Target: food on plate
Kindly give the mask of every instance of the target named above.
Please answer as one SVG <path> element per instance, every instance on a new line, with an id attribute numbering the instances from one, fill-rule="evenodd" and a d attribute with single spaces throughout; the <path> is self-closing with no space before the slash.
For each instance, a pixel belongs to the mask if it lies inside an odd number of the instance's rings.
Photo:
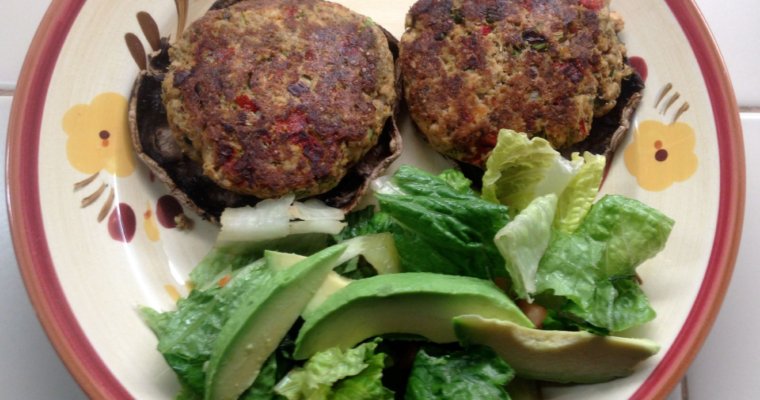
<path id="1" fill-rule="evenodd" d="M 216 221 L 224 208 L 254 204 L 260 200 L 292 194 L 298 198 L 317 197 L 333 206 L 349 209 L 357 203 L 370 179 L 380 174 L 400 153 L 400 137 L 394 121 L 398 100 L 392 37 L 370 19 L 328 1 L 263 0 L 219 3 L 193 24 L 171 46 L 165 41 L 162 49 L 151 57 L 150 67 L 140 74 L 134 88 L 130 110 L 130 123 L 134 144 L 142 160 L 187 204 L 207 218 Z"/>
<path id="2" fill-rule="evenodd" d="M 625 49 L 617 36 L 623 24 L 602 1 L 420 0 L 411 8 L 399 58 L 411 115 L 436 150 L 485 171 L 473 180 L 454 168 L 435 174 L 403 165 L 390 176 L 379 176 L 400 152 L 400 137 L 394 121 L 399 85 L 392 38 L 368 18 L 322 0 L 219 1 L 170 46 L 166 39 L 134 86 L 130 116 L 133 139 L 143 161 L 187 203 L 222 226 L 213 248 L 189 275 L 191 291 L 170 312 L 141 308 L 141 315 L 158 338 L 158 349 L 181 382 L 180 399 L 414 399 L 509 398 L 510 393 L 533 393 L 538 381 L 590 384 L 629 375 L 640 362 L 657 353 L 659 346 L 647 340 L 613 336 L 655 318 L 635 269 L 662 251 L 674 224 L 670 218 L 636 200 L 610 194 L 597 199 L 609 152 L 621 136 L 638 101 L 641 83 L 625 59 Z M 377 205 L 349 212 L 369 186 Z"/>
<path id="3" fill-rule="evenodd" d="M 334 271 L 330 271 L 318 289 L 313 294 L 308 304 L 306 305 L 301 314 L 302 317 L 311 312 L 324 302 L 331 295 L 350 284 L 351 280 L 339 274 Z M 280 271 L 290 267 L 307 258 L 298 254 L 273 251 L 266 251 L 264 255 L 267 264 L 275 271 Z"/>
<path id="4" fill-rule="evenodd" d="M 184 398 L 227 398 L 230 393 L 240 394 L 237 390 L 241 385 L 244 391 L 260 371 L 271 363 L 267 360 L 298 317 L 304 310 L 333 268 L 362 256 L 366 259 L 377 260 L 376 255 L 382 253 L 386 258 L 372 267 L 379 273 L 398 272 L 393 264 L 395 249 L 383 234 L 353 238 L 323 249 L 288 266 L 270 264 L 271 261 L 282 262 L 282 257 L 269 257 L 263 251 L 239 246 L 226 246 L 211 252 L 198 268 L 220 268 L 209 274 L 194 274 L 194 288 L 188 296 L 178 301 L 176 310 L 163 313 L 147 308 L 139 310 L 146 322 L 159 338 L 158 348 L 175 371 L 182 385 Z M 269 246 L 295 249 L 304 236 L 294 235 L 277 242 L 269 242 Z"/>
<path id="5" fill-rule="evenodd" d="M 472 313 L 510 321 L 525 326 L 533 325 L 506 295 L 492 283 L 480 279 L 431 273 L 405 273 L 381 275 L 356 280 L 331 296 L 312 312 L 305 316 L 305 322 L 298 335 L 293 357 L 304 360 L 319 351 L 334 347 L 348 349 L 369 338 L 393 333 L 417 334 L 435 343 L 444 343 L 456 341 L 451 321 L 455 316 Z"/>
<path id="6" fill-rule="evenodd" d="M 405 97 L 413 120 L 434 149 L 453 159 L 482 168 L 495 144 L 499 129 L 511 129 L 548 140 L 553 147 L 569 155 L 571 151 L 588 150 L 598 154 L 606 154 L 612 151 L 627 130 L 632 113 L 638 104 L 643 83 L 626 61 L 626 48 L 617 36 L 624 26 L 622 20 L 608 9 L 608 1 L 552 0 L 537 2 L 514 0 L 419 0 L 407 14 L 406 30 L 400 41 L 400 61 Z"/>
<path id="7" fill-rule="evenodd" d="M 549 163 L 526 164 L 532 153 L 546 152 L 542 139 L 502 130 L 496 149 L 513 148 L 517 157 L 506 159 L 494 151 L 489 167 L 499 169 L 496 200 L 487 200 L 460 171 L 449 169 L 437 175 L 403 165 L 393 175 L 376 179 L 372 185 L 378 205 L 345 214 L 337 209 L 294 201 L 293 196 L 263 201 L 252 207 L 225 210 L 216 246 L 190 274 L 193 290 L 177 303 L 177 309 L 163 312 L 142 308 L 142 316 L 158 338 L 158 349 L 182 382 L 182 399 L 334 398 L 339 399 L 461 399 L 464 392 L 475 398 L 506 399 L 519 392 L 534 393 L 535 382 L 592 383 L 627 376 L 644 360 L 656 354 L 660 347 L 648 340 L 619 337 L 619 333 L 650 321 L 655 315 L 636 275 L 636 268 L 663 249 L 674 221 L 640 202 L 612 194 L 589 202 L 589 193 L 598 191 L 604 160 L 564 159 L 554 149 Z M 524 313 L 520 303 L 543 309 L 543 319 L 534 324 Z M 515 213 L 498 199 L 514 199 L 517 192 L 528 206 Z M 542 182 L 550 169 L 565 169 L 566 176 L 551 184 Z M 511 174 L 531 176 L 506 186 Z M 570 225 L 555 215 L 573 215 Z M 521 246 L 503 246 L 506 239 Z M 540 235 L 548 240 L 529 240 Z"/>
<path id="8" fill-rule="evenodd" d="M 637 364 L 659 352 L 659 345 L 649 340 L 597 335 L 581 331 L 574 332 L 542 330 L 523 327 L 508 321 L 486 318 L 476 315 L 463 315 L 453 319 L 456 334 L 463 344 L 486 345 L 492 349 L 523 377 L 538 380 L 561 383 L 598 383 L 630 375 Z"/>
<path id="9" fill-rule="evenodd" d="M 297 263 L 290 268 L 275 275 L 271 283 L 244 299 L 221 330 L 211 353 L 211 357 L 206 368 L 206 385 L 205 398 L 235 400 L 253 383 L 261 367 L 278 346 L 297 319 L 329 272 L 337 265 L 341 255 L 346 249 L 346 245 L 342 244 L 327 248 L 312 256 Z"/>
<path id="10" fill-rule="evenodd" d="M 490 349 L 483 347 L 474 347 L 457 351 L 443 351 L 439 348 L 427 346 L 418 351 L 414 359 L 412 369 L 403 399 L 414 400 L 441 399 L 496 399 L 500 400 L 517 399 L 533 400 L 542 398 L 538 393 L 515 392 L 514 383 L 518 380 L 513 369 Z"/>
<path id="11" fill-rule="evenodd" d="M 170 51 L 171 64 L 162 86 L 168 121 L 183 152 L 202 164 L 205 175 L 225 189 L 262 198 L 272 198 L 294 193 L 300 198 L 324 193 L 336 185 L 346 172 L 374 146 L 395 105 L 394 61 L 383 32 L 366 18 L 334 3 L 321 2 L 246 1 L 222 10 L 209 12 L 190 26 Z"/>

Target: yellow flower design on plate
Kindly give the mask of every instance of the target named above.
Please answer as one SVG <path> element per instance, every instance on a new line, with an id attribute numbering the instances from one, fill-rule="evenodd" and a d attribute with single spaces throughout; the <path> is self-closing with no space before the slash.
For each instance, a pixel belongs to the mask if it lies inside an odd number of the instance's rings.
<path id="1" fill-rule="evenodd" d="M 133 173 L 135 166 L 135 160 L 130 140 L 127 118 L 128 103 L 125 97 L 116 93 L 104 93 L 95 97 L 90 104 L 78 104 L 68 110 L 63 119 L 63 128 L 68 136 L 66 148 L 68 160 L 75 169 L 87 174 L 92 174 L 104 169 L 115 176 L 122 177 L 128 176 Z"/>
<path id="2" fill-rule="evenodd" d="M 144 219 L 144 228 L 146 235 L 148 239 L 154 242 L 160 240 L 160 233 L 158 225 L 156 221 L 155 215 L 151 207 L 150 203 L 147 204 L 147 209 L 143 215 Z"/>
<path id="3" fill-rule="evenodd" d="M 666 189 L 676 182 L 681 182 L 690 178 L 698 168 L 698 159 L 694 151 L 696 140 L 694 132 L 690 125 L 679 122 L 669 125 L 664 124 L 657 121 L 648 120 L 641 123 L 635 132 L 633 141 L 626 149 L 624 153 L 624 161 L 630 173 L 636 177 L 639 186 L 650 191 L 661 191 Z"/>

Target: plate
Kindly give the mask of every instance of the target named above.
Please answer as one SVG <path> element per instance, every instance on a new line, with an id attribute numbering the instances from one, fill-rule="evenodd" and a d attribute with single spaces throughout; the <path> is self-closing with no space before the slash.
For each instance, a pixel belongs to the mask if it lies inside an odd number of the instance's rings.
<path id="1" fill-rule="evenodd" d="M 176 379 L 155 349 L 156 339 L 136 314 L 139 305 L 168 310 L 176 298 L 186 293 L 185 281 L 189 271 L 211 246 L 217 230 L 196 217 L 195 230 L 181 231 L 172 224 L 178 204 L 131 153 L 126 128 L 126 102 L 138 69 L 125 44 L 125 35 L 132 32 L 148 47 L 136 15 L 150 15 L 163 35 L 173 35 L 177 22 L 175 4 L 170 0 L 138 0 L 115 2 L 108 0 L 63 0 L 53 2 L 41 25 L 27 57 L 14 102 L 9 132 L 8 177 L 12 236 L 23 277 L 42 324 L 66 365 L 91 398 L 170 399 L 177 391 Z M 665 397 L 686 371 L 713 323 L 729 281 L 739 242 L 744 204 L 744 155 L 737 108 L 725 67 L 699 11 L 691 0 L 614 1 L 612 6 L 627 22 L 623 35 L 633 64 L 646 78 L 647 89 L 630 133 L 615 157 L 602 191 L 636 198 L 665 212 L 677 221 L 667 248 L 639 269 L 644 288 L 659 316 L 652 322 L 625 334 L 650 338 L 663 345 L 660 353 L 640 366 L 632 376 L 602 385 L 547 388 L 546 398 L 608 399 Z M 347 0 L 338 2 L 368 16 L 398 37 L 402 33 L 405 13 L 414 1 Z M 444 162 L 425 147 L 407 119 L 402 125 L 407 146 L 401 161 L 434 170 Z M 191 1 L 190 20 L 200 16 L 212 1 Z"/>

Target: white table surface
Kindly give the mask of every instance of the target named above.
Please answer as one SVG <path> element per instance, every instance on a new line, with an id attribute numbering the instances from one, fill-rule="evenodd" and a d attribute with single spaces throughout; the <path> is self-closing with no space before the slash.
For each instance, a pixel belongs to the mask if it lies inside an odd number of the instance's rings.
<path id="1" fill-rule="evenodd" d="M 760 0 L 697 0 L 720 46 L 732 77 L 742 111 L 747 161 L 747 204 L 743 237 L 732 283 L 714 328 L 688 373 L 687 391 L 676 390 L 668 399 L 673 400 L 687 398 L 696 400 L 720 398 L 741 399 L 760 399 L 760 379 L 756 375 L 760 367 L 760 347 L 757 343 L 756 332 L 760 331 L 760 313 L 755 309 L 758 304 L 755 285 L 760 281 L 760 269 L 755 261 L 760 257 L 760 249 L 755 245 L 760 239 L 760 212 L 752 206 L 760 201 L 760 128 L 760 53 L 756 44 L 760 37 Z M 0 331 L 0 399 L 82 399 L 86 397 L 60 361 L 41 328 L 28 299 L 19 274 L 10 239 L 5 201 L 0 201 Z M 0 144 L 5 143 L 13 90 L 28 46 L 50 0 L 0 0 L 0 50 L 3 55 L 0 65 Z M 5 167 L 5 151 L 0 156 L 4 177 Z M 5 199 L 5 184 L 0 191 Z"/>

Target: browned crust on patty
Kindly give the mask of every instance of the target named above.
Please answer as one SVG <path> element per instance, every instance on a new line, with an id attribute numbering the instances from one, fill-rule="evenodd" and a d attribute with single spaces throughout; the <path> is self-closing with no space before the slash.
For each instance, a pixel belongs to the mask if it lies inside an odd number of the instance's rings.
<path id="1" fill-rule="evenodd" d="M 294 193 L 299 197 L 311 196 L 331 190 L 376 143 L 396 102 L 393 58 L 383 31 L 370 20 L 334 3 L 316 0 L 260 0 L 240 2 L 224 9 L 210 11 L 188 29 L 171 51 L 172 64 L 163 85 L 164 99 L 170 124 L 185 154 L 202 163 L 204 173 L 221 187 L 242 194 L 265 198 Z"/>
<path id="2" fill-rule="evenodd" d="M 615 107 L 623 78 L 630 76 L 633 70 L 625 63 L 625 49 L 618 39 L 616 30 L 623 25 L 610 17 L 607 7 L 597 11 L 587 9 L 576 0 L 419 0 L 407 15 L 407 30 L 402 38 L 400 59 L 406 99 L 413 119 L 434 149 L 459 161 L 481 166 L 495 144 L 498 130 L 507 128 L 546 138 L 559 150 L 583 141 L 591 132 L 593 118 L 604 115 Z"/>
<path id="3" fill-rule="evenodd" d="M 135 82 L 129 104 L 129 126 L 133 145 L 138 156 L 156 178 L 166 184 L 171 193 L 187 207 L 212 223 L 219 224 L 219 218 L 224 208 L 256 205 L 261 199 L 255 196 L 243 195 L 222 188 L 205 175 L 200 165 L 182 152 L 169 125 L 162 97 L 162 86 L 169 64 L 169 40 L 162 37 L 160 49 L 148 56 L 148 68 L 140 73 Z M 327 192 L 314 197 L 333 207 L 349 212 L 360 202 L 371 181 L 381 175 L 392 162 L 398 158 L 402 150 L 402 138 L 395 121 L 399 111 L 400 77 L 398 66 L 394 65 L 395 73 L 393 115 L 385 121 L 385 125 L 376 145 L 371 148 L 360 161 L 350 168 L 339 184 Z M 396 65 L 398 58 L 398 40 L 385 30 L 381 28 Z M 239 0 L 224 0 L 215 2 L 211 9 L 221 9 L 239 2 Z"/>

